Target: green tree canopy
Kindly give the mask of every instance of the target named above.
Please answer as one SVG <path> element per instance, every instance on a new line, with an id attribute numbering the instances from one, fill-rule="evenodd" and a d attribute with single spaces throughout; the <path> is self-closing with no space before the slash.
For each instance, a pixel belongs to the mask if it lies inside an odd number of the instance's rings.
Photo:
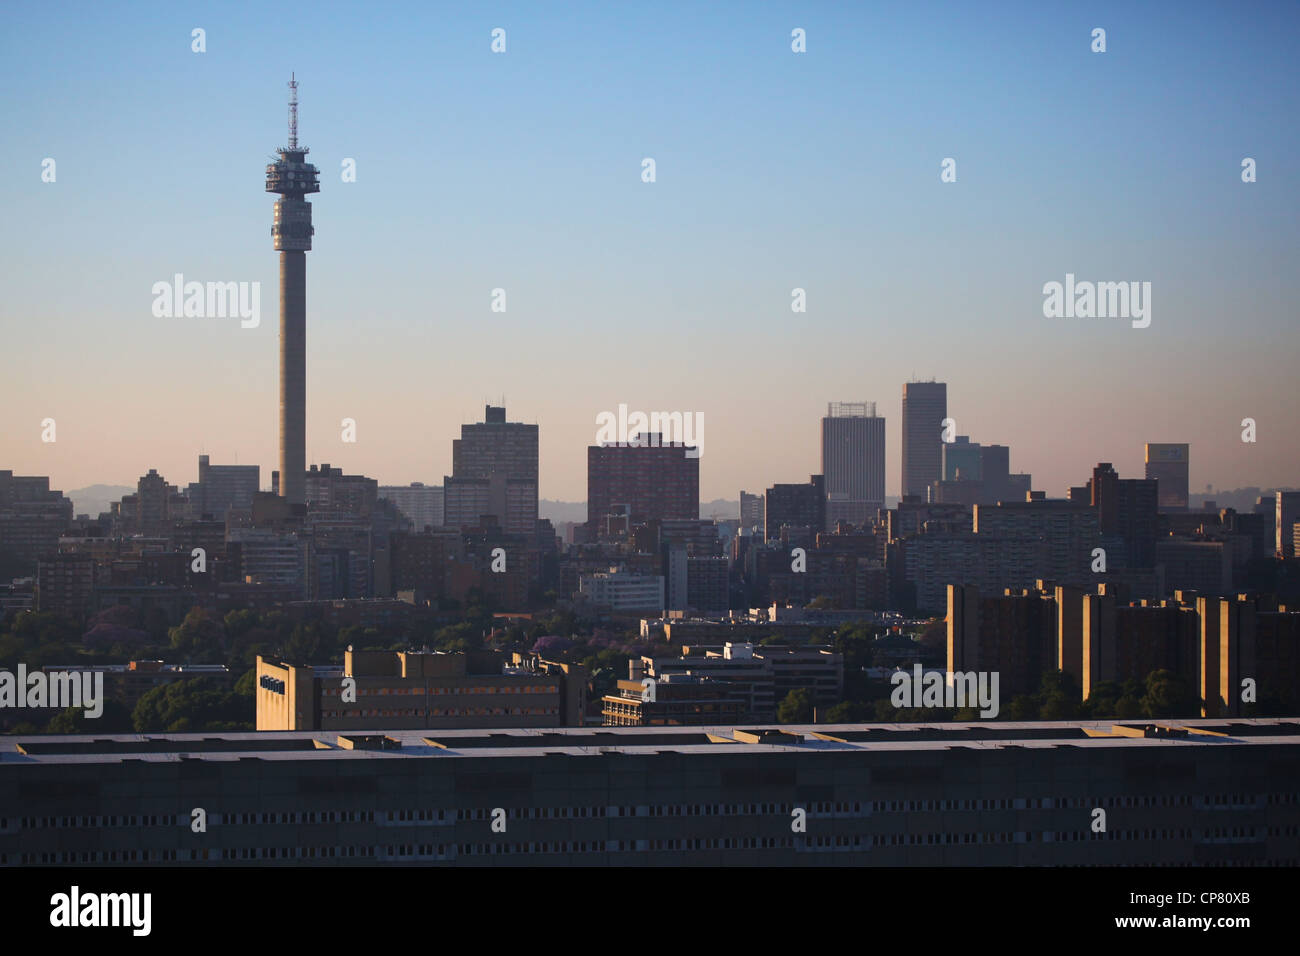
<path id="1" fill-rule="evenodd" d="M 806 688 L 798 688 L 790 691 L 778 707 L 777 712 L 777 718 L 780 723 L 811 723 L 813 714 L 813 700 L 811 692 Z"/>
<path id="2" fill-rule="evenodd" d="M 252 696 L 239 694 L 222 687 L 211 679 L 202 677 L 168 683 L 154 688 L 141 697 L 132 716 L 135 732 L 214 732 L 226 730 L 253 730 L 255 725 L 255 704 Z"/>

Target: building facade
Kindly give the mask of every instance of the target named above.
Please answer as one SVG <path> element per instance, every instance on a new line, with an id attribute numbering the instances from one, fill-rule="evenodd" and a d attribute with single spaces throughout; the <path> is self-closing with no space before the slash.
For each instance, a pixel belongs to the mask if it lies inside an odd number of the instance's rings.
<path id="1" fill-rule="evenodd" d="M 778 729 L 723 726 L 428 732 L 114 735 L 0 738 L 0 866 L 163 864 L 179 865 L 716 866 L 1295 866 L 1300 863 L 1300 721 L 1288 720 L 966 723 L 935 725 L 789 725 Z M 191 830 L 190 807 L 206 808 L 208 827 L 202 834 Z M 1109 814 L 1105 832 L 1094 832 L 1097 807 Z"/>
<path id="2" fill-rule="evenodd" d="M 875 403 L 857 403 L 829 403 L 826 417 L 821 420 L 821 471 L 825 479 L 825 490 L 828 500 L 825 527 L 818 530 L 830 530 L 839 519 L 859 526 L 883 506 L 885 499 L 885 419 L 877 415 Z"/>
<path id="3" fill-rule="evenodd" d="M 947 416 L 947 401 L 946 382 L 906 382 L 903 387 L 901 448 L 902 466 L 902 496 L 916 496 L 924 502 L 931 483 L 941 478 L 941 450 L 943 431 L 943 421 Z"/>
<path id="4" fill-rule="evenodd" d="M 629 520 L 635 524 L 657 519 L 699 519 L 699 458 L 694 449 L 680 443 L 664 443 L 656 432 L 649 436 L 645 443 L 604 444 L 588 447 L 588 525 L 594 528 L 618 507 L 626 507 Z"/>
<path id="5" fill-rule="evenodd" d="M 1158 509 L 1163 512 L 1186 511 L 1189 505 L 1189 443 L 1146 443 L 1145 448 L 1145 479 L 1158 481 Z"/>
<path id="6" fill-rule="evenodd" d="M 506 533 L 532 535 L 537 528 L 539 464 L 538 425 L 507 422 L 505 408 L 488 405 L 483 422 L 462 425 L 460 438 L 453 441 L 453 474 L 444 478 L 444 519 L 449 527 L 479 526 L 483 515 L 492 515 Z"/>

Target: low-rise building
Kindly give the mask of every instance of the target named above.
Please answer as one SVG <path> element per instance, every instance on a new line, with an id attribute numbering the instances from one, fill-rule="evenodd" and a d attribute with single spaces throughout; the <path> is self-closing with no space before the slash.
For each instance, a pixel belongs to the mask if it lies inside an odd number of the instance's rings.
<path id="1" fill-rule="evenodd" d="M 257 730 L 350 730 L 463 727 L 553 727 L 582 725 L 586 706 L 587 676 L 584 668 L 517 654 L 511 661 L 498 652 L 357 651 L 347 650 L 343 665 L 303 666 L 257 657 Z"/>

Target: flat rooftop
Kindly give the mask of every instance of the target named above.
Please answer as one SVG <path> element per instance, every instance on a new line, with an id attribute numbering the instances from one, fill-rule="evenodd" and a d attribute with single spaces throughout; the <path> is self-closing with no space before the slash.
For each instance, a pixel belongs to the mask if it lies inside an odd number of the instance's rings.
<path id="1" fill-rule="evenodd" d="M 1153 747 L 1199 747 L 1291 744 L 1300 747 L 1300 718 L 1170 720 L 777 725 L 643 728 L 563 728 L 476 730 L 311 731 L 198 734 L 35 735 L 0 737 L 0 771 L 33 764 L 270 760 L 310 760 L 577 756 L 672 753 L 682 754 L 861 751 Z"/>

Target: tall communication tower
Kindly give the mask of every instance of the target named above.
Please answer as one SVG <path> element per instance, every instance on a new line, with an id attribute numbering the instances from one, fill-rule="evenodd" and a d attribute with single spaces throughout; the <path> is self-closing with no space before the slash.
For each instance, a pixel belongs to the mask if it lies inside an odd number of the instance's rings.
<path id="1" fill-rule="evenodd" d="M 307 148 L 297 146 L 297 82 L 291 73 L 287 146 L 279 149 L 279 160 L 266 166 L 266 191 L 278 194 L 271 231 L 275 249 L 280 252 L 280 426 L 279 493 L 291 504 L 305 504 L 305 252 L 311 250 L 314 231 L 307 194 L 319 192 L 318 169 L 306 161 Z"/>

